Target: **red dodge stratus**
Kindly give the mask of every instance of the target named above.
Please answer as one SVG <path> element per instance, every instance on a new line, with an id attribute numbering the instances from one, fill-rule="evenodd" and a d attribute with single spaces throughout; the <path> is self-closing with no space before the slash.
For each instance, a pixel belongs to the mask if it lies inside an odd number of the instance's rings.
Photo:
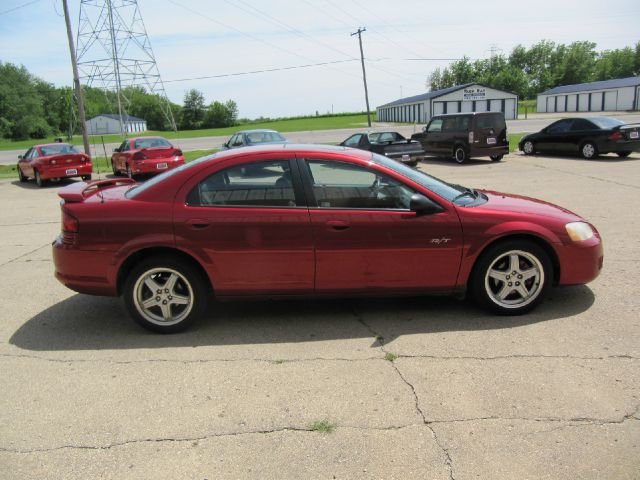
<path id="1" fill-rule="evenodd" d="M 20 155 L 17 167 L 20 182 L 26 182 L 29 177 L 33 177 L 38 187 L 44 186 L 47 180 L 58 180 L 63 178 L 80 177 L 84 180 L 90 180 L 92 172 L 91 158 L 78 150 L 75 146 L 64 143 L 54 143 L 32 146 L 24 155 Z"/>
<path id="2" fill-rule="evenodd" d="M 117 176 L 124 174 L 131 178 L 141 174 L 154 174 L 175 168 L 185 163 L 183 153 L 180 149 L 176 148 L 168 141 L 161 137 L 141 137 L 126 139 L 118 148 L 114 149 L 111 159 L 111 163 L 113 174 Z"/>
<path id="3" fill-rule="evenodd" d="M 123 295 L 128 312 L 143 326 L 163 333 L 184 329 L 203 313 L 211 292 L 220 300 L 268 297 L 451 293 L 469 292 L 478 303 L 499 314 L 521 314 L 534 308 L 553 285 L 583 284 L 595 279 L 603 265 L 603 248 L 599 232 L 583 218 L 553 204 L 521 196 L 476 190 L 445 182 L 377 154 L 348 148 L 301 145 L 280 145 L 235 149 L 204 157 L 138 185 L 126 178 L 71 185 L 62 190 L 62 232 L 52 246 L 57 279 L 77 292 L 99 295 Z"/>

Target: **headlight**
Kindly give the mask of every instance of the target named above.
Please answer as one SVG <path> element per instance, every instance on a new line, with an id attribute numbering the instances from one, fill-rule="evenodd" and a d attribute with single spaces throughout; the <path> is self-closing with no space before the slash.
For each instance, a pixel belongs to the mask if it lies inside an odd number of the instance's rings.
<path id="1" fill-rule="evenodd" d="M 594 232 L 590 225 L 584 222 L 572 222 L 565 225 L 566 230 L 571 240 L 575 242 L 587 240 L 594 236 Z"/>

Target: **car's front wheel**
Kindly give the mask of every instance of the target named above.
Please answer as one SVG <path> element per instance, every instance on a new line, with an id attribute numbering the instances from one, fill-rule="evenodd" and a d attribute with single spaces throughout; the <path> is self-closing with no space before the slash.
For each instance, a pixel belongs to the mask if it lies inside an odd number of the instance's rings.
<path id="1" fill-rule="evenodd" d="M 134 175 L 132 171 L 131 167 L 128 163 L 126 166 L 126 174 L 128 178 L 133 179 L 134 179 Z"/>
<path id="2" fill-rule="evenodd" d="M 528 140 L 523 143 L 522 148 L 523 152 L 527 155 L 533 155 L 535 152 L 535 147 L 533 142 L 529 140 Z"/>
<path id="3" fill-rule="evenodd" d="M 35 170 L 35 175 L 34 173 L 36 185 L 41 188 L 42 187 L 45 185 L 45 180 L 42 179 L 41 176 L 40 172 L 37 170 Z"/>
<path id="4" fill-rule="evenodd" d="M 464 147 L 462 146 L 458 146 L 454 149 L 454 153 L 453 155 L 454 159 L 457 163 L 461 164 L 466 162 L 468 157 L 467 153 Z"/>
<path id="5" fill-rule="evenodd" d="M 591 142 L 586 142 L 581 146 L 580 151 L 580 153 L 583 158 L 588 159 L 593 159 L 598 157 L 598 152 L 597 148 L 595 144 Z"/>
<path id="6" fill-rule="evenodd" d="M 543 300 L 553 282 L 553 268 L 548 255 L 540 246 L 528 241 L 514 240 L 500 243 L 489 248 L 479 259 L 472 275 L 470 287 L 474 298 L 482 306 L 496 313 L 506 315 L 516 315 L 524 313 L 532 309 Z"/>
<path id="7" fill-rule="evenodd" d="M 209 293 L 206 282 L 198 270 L 188 263 L 175 258 L 152 257 L 144 260 L 133 269 L 126 279 L 123 292 L 125 304 L 132 317 L 141 325 L 147 329 L 162 333 L 174 333 L 188 328 L 206 309 Z"/>

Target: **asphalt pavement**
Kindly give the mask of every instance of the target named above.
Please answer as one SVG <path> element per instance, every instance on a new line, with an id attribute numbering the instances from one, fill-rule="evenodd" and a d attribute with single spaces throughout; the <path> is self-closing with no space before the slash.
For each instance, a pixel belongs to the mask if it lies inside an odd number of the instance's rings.
<path id="1" fill-rule="evenodd" d="M 32 182 L 0 181 L 0 269 L 3 279 L 0 343 L 0 477 L 11 479 L 180 479 L 509 479 L 637 479 L 640 471 L 640 237 L 640 218 L 632 205 L 640 189 L 640 154 L 622 160 L 612 155 L 595 160 L 511 154 L 499 163 L 476 159 L 462 166 L 445 159 L 429 159 L 418 168 L 455 183 L 542 198 L 569 208 L 593 222 L 604 237 L 605 255 L 603 274 L 589 285 L 557 288 L 535 312 L 519 317 L 495 317 L 464 301 L 446 297 L 390 299 L 216 303 L 192 330 L 178 335 L 159 335 L 142 330 L 127 315 L 121 299 L 77 295 L 54 280 L 50 244 L 61 228 L 56 184 L 38 190 Z"/>

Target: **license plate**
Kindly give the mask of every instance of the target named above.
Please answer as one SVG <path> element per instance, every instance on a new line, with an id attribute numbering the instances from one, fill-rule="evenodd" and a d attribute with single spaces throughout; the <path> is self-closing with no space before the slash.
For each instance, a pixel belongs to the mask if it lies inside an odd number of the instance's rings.
<path id="1" fill-rule="evenodd" d="M 637 131 L 631 131 L 629 137 L 630 135 L 630 139 L 638 139 L 639 137 L 639 132 Z"/>
<path id="2" fill-rule="evenodd" d="M 410 161 L 410 156 L 407 154 L 403 154 L 402 156 L 402 160 L 405 161 Z"/>
<path id="3" fill-rule="evenodd" d="M 169 166 L 168 165 L 165 161 L 165 163 L 161 163 L 157 164 L 157 169 L 165 169 Z"/>
<path id="4" fill-rule="evenodd" d="M 65 173 L 67 174 L 65 175 L 77 175 L 77 169 L 67 169 Z"/>
<path id="5" fill-rule="evenodd" d="M 488 138 L 487 139 L 487 144 L 496 144 L 496 138 L 490 137 Z"/>

